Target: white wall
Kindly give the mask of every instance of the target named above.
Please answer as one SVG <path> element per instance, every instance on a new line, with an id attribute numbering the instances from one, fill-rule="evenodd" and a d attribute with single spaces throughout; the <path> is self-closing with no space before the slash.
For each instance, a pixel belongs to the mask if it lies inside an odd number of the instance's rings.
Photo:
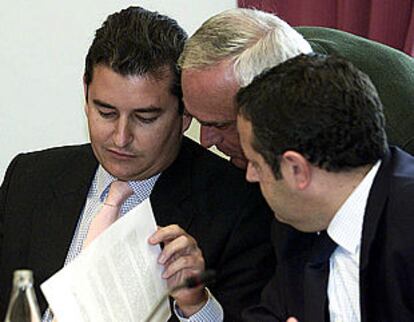
<path id="1" fill-rule="evenodd" d="M 0 87 L 0 182 L 11 159 L 19 152 L 36 150 L 54 146 L 87 142 L 88 138 L 86 124 L 83 112 L 82 78 L 85 56 L 95 31 L 109 14 L 131 5 L 138 5 L 174 17 L 188 33 L 192 34 L 206 18 L 225 9 L 235 7 L 237 0 L 159 0 L 133 1 L 111 0 L 73 0 L 67 1 L 45 0 L 17 0 L 11 1 L 1 0 L 0 21 L 0 62 L 1 66 Z"/>

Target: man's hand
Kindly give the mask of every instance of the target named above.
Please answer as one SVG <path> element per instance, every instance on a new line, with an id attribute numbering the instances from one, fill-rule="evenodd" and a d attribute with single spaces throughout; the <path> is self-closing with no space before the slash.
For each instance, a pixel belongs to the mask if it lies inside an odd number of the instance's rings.
<path id="1" fill-rule="evenodd" d="M 159 228 L 149 239 L 149 243 L 153 245 L 163 243 L 164 248 L 157 261 L 166 268 L 161 276 L 167 280 L 168 287 L 172 288 L 183 283 L 189 277 L 197 275 L 204 271 L 205 267 L 204 259 L 201 250 L 198 248 L 196 240 L 177 225 L 170 225 L 170 226 Z M 203 286 L 191 289 L 184 289 L 177 291 L 172 294 L 183 314 L 187 317 L 199 311 L 204 306 L 208 299 L 208 295 Z"/>

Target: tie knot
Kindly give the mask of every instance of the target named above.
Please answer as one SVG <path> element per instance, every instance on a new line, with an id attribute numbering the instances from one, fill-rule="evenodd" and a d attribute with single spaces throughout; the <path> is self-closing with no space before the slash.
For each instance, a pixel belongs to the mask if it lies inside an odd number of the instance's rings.
<path id="1" fill-rule="evenodd" d="M 327 233 L 326 231 L 322 231 L 316 240 L 312 250 L 312 255 L 311 262 L 314 264 L 321 264 L 327 261 L 338 245 L 333 241 Z"/>
<path id="2" fill-rule="evenodd" d="M 133 191 L 127 182 L 117 180 L 113 182 L 110 186 L 110 187 L 107 198 L 105 202 L 105 203 L 116 207 L 120 207 L 125 200 L 130 196 L 132 195 Z"/>

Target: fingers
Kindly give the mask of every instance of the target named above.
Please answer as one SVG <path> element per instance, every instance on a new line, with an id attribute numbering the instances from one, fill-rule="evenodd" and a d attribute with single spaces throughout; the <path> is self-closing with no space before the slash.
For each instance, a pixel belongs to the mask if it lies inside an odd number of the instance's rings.
<path id="1" fill-rule="evenodd" d="M 158 229 L 149 239 L 150 244 L 158 244 L 158 243 L 170 241 L 176 238 L 181 235 L 185 235 L 187 233 L 177 225 L 168 225 L 170 226 L 162 227 L 158 227 Z"/>
<path id="2" fill-rule="evenodd" d="M 205 263 L 201 251 L 198 249 L 188 255 L 173 256 L 165 265 L 165 269 L 161 277 L 168 279 L 183 270 L 182 274 L 184 278 L 200 274 L 204 269 Z"/>
<path id="3" fill-rule="evenodd" d="M 198 247 L 196 240 L 177 225 L 172 225 L 159 228 L 149 239 L 149 244 L 155 244 L 164 243 L 164 247 L 157 261 L 164 266 L 164 271 L 162 277 L 166 279 L 170 287 L 173 287 L 183 282 L 187 278 L 201 273 L 205 268 L 205 263 L 202 252 Z"/>
<path id="4" fill-rule="evenodd" d="M 172 289 L 177 286 L 182 284 L 188 278 L 199 274 L 205 270 L 205 263 L 202 252 L 199 248 L 195 239 L 177 225 L 171 225 L 166 227 L 159 227 L 157 231 L 149 238 L 149 243 L 153 245 L 163 243 L 164 247 L 157 261 L 164 266 L 164 270 L 162 277 L 167 280 L 168 287 Z M 175 298 L 177 304 L 184 313 L 190 315 L 198 311 L 204 305 L 208 298 L 203 286 L 190 289 L 181 289 L 176 291 L 171 294 Z"/>
<path id="5" fill-rule="evenodd" d="M 181 256 L 194 255 L 201 255 L 201 251 L 199 250 L 196 242 L 191 236 L 186 234 L 187 235 L 182 235 L 169 242 L 168 244 L 164 244 L 164 248 L 159 259 L 159 263 L 164 265 L 174 257 L 176 258 Z"/>
<path id="6" fill-rule="evenodd" d="M 197 245 L 196 240 L 177 225 L 171 225 L 166 227 L 160 228 L 149 238 L 149 243 L 152 244 L 164 243 L 164 248 L 159 258 L 159 263 L 164 265 L 168 262 L 174 257 L 175 258 L 192 254 L 193 252 L 196 254 L 200 252 Z"/>

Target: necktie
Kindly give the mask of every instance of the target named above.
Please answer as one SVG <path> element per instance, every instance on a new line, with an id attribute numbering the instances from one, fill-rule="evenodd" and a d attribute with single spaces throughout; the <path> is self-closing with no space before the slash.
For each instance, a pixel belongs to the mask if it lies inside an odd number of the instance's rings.
<path id="1" fill-rule="evenodd" d="M 133 191 L 126 182 L 120 181 L 115 181 L 111 184 L 107 198 L 104 203 L 100 211 L 96 214 L 91 223 L 88 232 L 87 236 L 83 244 L 83 248 L 85 248 L 97 237 L 107 228 L 118 219 L 120 210 L 122 204 L 133 192 Z"/>
<path id="2" fill-rule="evenodd" d="M 312 250 L 310 261 L 305 266 L 304 286 L 305 316 L 305 321 L 318 322 L 329 321 L 329 317 L 327 297 L 327 286 L 329 274 L 329 259 L 334 250 L 336 249 L 337 245 L 329 236 L 326 231 L 322 231 L 316 240 Z"/>
<path id="3" fill-rule="evenodd" d="M 83 248 L 85 248 L 97 237 L 107 228 L 118 219 L 119 215 L 120 209 L 124 201 L 131 195 L 132 195 L 133 191 L 126 182 L 120 181 L 114 181 L 110 186 L 109 192 L 107 197 L 100 211 L 96 214 L 89 227 L 87 236 L 83 244 Z M 43 316 L 46 316 L 45 320 L 50 320 L 53 315 L 49 307 L 47 313 Z M 52 322 L 57 322 L 55 317 Z"/>

